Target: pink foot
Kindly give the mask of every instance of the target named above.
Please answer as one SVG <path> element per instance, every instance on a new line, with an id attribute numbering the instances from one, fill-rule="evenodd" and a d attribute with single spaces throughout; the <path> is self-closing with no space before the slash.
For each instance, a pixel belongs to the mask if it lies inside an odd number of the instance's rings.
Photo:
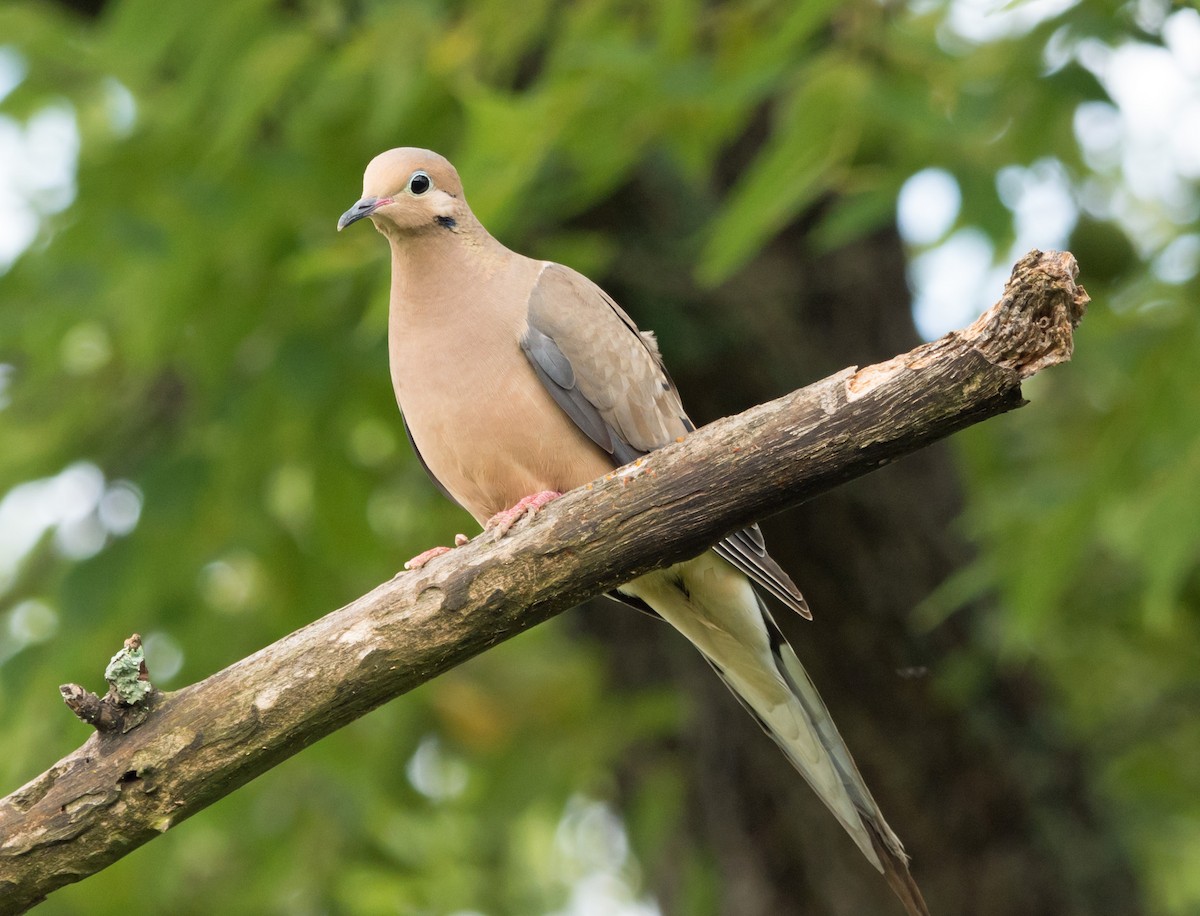
<path id="1" fill-rule="evenodd" d="M 452 548 L 444 546 L 438 546 L 427 550 L 408 560 L 404 565 L 404 570 L 413 570 L 421 568 L 434 558 L 450 552 Z M 454 547 L 460 547 L 468 543 L 469 539 L 464 534 L 455 534 Z"/>
<path id="2" fill-rule="evenodd" d="M 450 552 L 452 548 L 444 546 L 436 546 L 420 553 L 404 563 L 404 570 L 411 570 L 420 569 L 433 559 L 437 557 Z"/>
<path id="3" fill-rule="evenodd" d="M 493 531 L 496 539 L 503 537 L 518 521 L 525 517 L 533 515 L 542 508 L 563 494 L 556 491 L 543 491 L 525 497 L 510 508 L 497 513 L 488 520 L 485 525 L 485 530 Z"/>

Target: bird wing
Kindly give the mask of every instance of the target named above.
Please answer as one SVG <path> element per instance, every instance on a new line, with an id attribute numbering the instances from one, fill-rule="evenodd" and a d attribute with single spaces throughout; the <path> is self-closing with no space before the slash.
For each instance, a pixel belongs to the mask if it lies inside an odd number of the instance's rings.
<path id="1" fill-rule="evenodd" d="M 562 409 L 593 442 L 613 456 L 614 465 L 623 465 L 696 429 L 683 409 L 677 389 L 666 370 L 653 333 L 640 331 L 629 316 L 604 291 L 581 274 L 561 265 L 547 262 L 534 285 L 528 301 L 527 328 L 520 343 L 540 381 Z M 713 549 L 758 585 L 804 617 L 811 617 L 807 603 L 787 573 L 768 555 L 757 524 L 726 537 Z"/>
<path id="2" fill-rule="evenodd" d="M 528 329 L 521 343 L 540 379 L 557 402 L 591 439 L 622 464 L 664 445 L 694 429 L 681 404 L 675 386 L 667 374 L 652 333 L 640 332 L 626 313 L 597 286 L 573 270 L 553 263 L 546 265 L 534 285 L 528 301 Z"/>

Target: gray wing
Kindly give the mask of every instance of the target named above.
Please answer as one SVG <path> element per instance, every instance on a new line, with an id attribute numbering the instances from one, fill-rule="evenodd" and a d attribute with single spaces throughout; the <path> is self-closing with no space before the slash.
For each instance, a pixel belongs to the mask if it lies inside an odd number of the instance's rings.
<path id="1" fill-rule="evenodd" d="M 766 551 L 764 539 L 758 525 L 754 524 L 725 538 L 713 548 L 717 554 L 743 572 L 754 582 L 805 618 L 811 619 L 811 612 L 805 599 L 790 577 Z"/>
<path id="2" fill-rule="evenodd" d="M 547 264 L 535 284 L 528 303 L 527 329 L 521 343 L 537 375 L 557 403 L 594 442 L 614 457 L 617 465 L 624 464 L 693 430 L 674 385 L 667 374 L 652 333 L 641 333 L 621 308 L 597 286 L 578 273 L 557 264 Z"/>
<path id="3" fill-rule="evenodd" d="M 605 292 L 579 273 L 557 264 L 548 264 L 535 284 L 528 304 L 528 327 L 520 343 L 539 379 L 560 407 L 591 440 L 614 457 L 614 466 L 621 466 L 694 430 L 664 365 L 653 334 L 640 331 L 630 318 Z M 717 553 L 782 602 L 805 617 L 811 616 L 805 599 L 790 578 L 766 552 L 761 531 L 756 524 L 726 537 L 714 548 Z"/>

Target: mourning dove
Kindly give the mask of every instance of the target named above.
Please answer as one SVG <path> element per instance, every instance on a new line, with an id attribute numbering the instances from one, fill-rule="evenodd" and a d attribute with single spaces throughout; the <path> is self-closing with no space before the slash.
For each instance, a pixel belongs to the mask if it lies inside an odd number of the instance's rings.
<path id="1" fill-rule="evenodd" d="M 390 243 L 392 272 L 388 338 L 392 383 L 414 451 L 436 485 L 482 524 L 502 534 L 519 517 L 533 513 L 561 493 L 587 483 L 693 430 L 651 333 L 643 332 L 603 290 L 571 268 L 518 255 L 492 237 L 469 209 L 457 171 L 445 158 L 426 150 L 401 147 L 378 155 L 366 168 L 362 198 L 338 220 L 338 230 L 367 217 Z M 615 597 L 662 617 L 693 643 L 824 802 L 871 863 L 886 875 L 910 914 L 927 913 L 899 840 L 887 825 L 816 690 L 751 583 L 807 618 L 808 606 L 791 579 L 767 554 L 757 525 L 730 536 L 697 558 L 642 576 L 620 587 Z M 447 548 L 438 548 L 413 560 L 417 566 Z"/>

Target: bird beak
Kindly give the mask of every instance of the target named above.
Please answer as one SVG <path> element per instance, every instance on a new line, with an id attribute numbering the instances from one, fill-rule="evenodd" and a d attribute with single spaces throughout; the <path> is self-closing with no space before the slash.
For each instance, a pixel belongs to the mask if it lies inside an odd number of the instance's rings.
<path id="1" fill-rule="evenodd" d="M 340 231 L 355 222 L 369 216 L 382 206 L 393 203 L 393 198 L 364 197 L 357 202 L 339 218 L 336 230 Z"/>

